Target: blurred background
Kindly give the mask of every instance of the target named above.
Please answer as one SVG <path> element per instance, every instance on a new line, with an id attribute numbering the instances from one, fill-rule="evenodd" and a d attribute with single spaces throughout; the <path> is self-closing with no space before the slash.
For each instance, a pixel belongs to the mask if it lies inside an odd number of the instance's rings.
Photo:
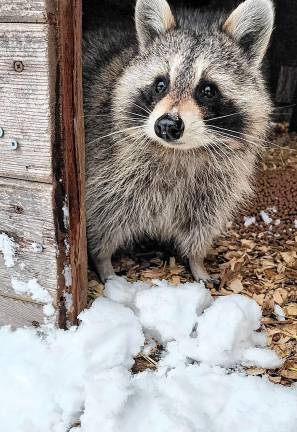
<path id="1" fill-rule="evenodd" d="M 277 121 L 281 120 L 286 121 L 290 124 L 290 130 L 297 131 L 297 108 L 292 106 L 296 103 L 297 99 L 297 0 L 275 0 L 276 14 L 275 30 L 273 36 L 270 48 L 267 55 L 267 60 L 268 84 L 275 104 L 278 108 L 275 112 L 274 119 Z M 84 26 L 85 30 L 96 29 L 102 21 L 120 25 L 129 25 L 133 19 L 135 0 L 83 0 L 84 14 Z M 229 11 L 236 7 L 242 1 L 238 0 L 170 0 L 169 3 L 174 7 L 193 7 L 202 9 L 223 10 Z"/>

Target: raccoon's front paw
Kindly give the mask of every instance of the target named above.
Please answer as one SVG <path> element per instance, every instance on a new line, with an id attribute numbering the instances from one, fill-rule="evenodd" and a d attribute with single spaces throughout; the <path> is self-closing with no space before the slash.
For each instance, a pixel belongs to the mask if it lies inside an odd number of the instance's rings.
<path id="1" fill-rule="evenodd" d="M 101 258 L 96 258 L 94 263 L 98 274 L 102 282 L 105 283 L 107 279 L 115 275 L 115 273 L 111 262 L 111 258 L 109 257 L 99 257 Z"/>
<path id="2" fill-rule="evenodd" d="M 203 259 L 196 257 L 189 257 L 189 264 L 194 278 L 197 282 L 202 281 L 206 282 L 210 280 L 212 278 L 211 277 L 206 270 L 203 261 Z"/>

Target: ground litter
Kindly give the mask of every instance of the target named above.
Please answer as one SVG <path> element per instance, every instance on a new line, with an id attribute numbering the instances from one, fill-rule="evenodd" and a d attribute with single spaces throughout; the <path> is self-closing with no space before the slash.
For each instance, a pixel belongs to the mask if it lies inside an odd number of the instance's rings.
<path id="1" fill-rule="evenodd" d="M 226 432 L 297 432 L 297 386 L 285 387 L 271 383 L 265 378 L 246 375 L 243 365 L 270 368 L 280 367 L 281 361 L 272 349 L 266 348 L 266 336 L 261 330 L 261 309 L 254 300 L 238 294 L 212 300 L 209 290 L 199 283 L 173 285 L 165 281 L 128 283 L 124 278 L 114 277 L 106 283 L 105 297 L 97 298 L 89 309 L 80 314 L 81 325 L 66 331 L 45 327 L 37 329 L 29 328 L 14 330 L 7 327 L 0 328 L 0 430 L 4 432 L 128 432 Z M 135 357 L 144 351 L 148 356 L 154 344 L 163 344 L 163 350 L 156 369 L 135 374 L 131 372 Z"/>

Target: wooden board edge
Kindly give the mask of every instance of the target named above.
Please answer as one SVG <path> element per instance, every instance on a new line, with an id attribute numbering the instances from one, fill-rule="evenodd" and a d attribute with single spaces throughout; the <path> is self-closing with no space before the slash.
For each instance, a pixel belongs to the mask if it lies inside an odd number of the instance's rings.
<path id="1" fill-rule="evenodd" d="M 12 13 L 2 11 L 0 5 L 0 23 L 13 23 L 48 24 L 52 24 L 56 22 L 55 18 L 56 2 L 60 0 L 44 0 L 44 10 L 42 11 L 37 10 L 27 11 L 20 8 L 17 13 Z"/>
<path id="2" fill-rule="evenodd" d="M 87 273 L 87 249 L 85 203 L 85 152 L 83 110 L 82 67 L 82 0 L 64 0 L 57 3 L 57 36 L 58 56 L 56 97 L 58 98 L 56 117 L 59 124 L 56 131 L 56 141 L 53 150 L 56 154 L 53 158 L 55 182 L 54 206 L 56 210 L 57 230 L 57 239 L 59 246 L 59 257 L 60 317 L 59 322 L 61 327 L 65 326 L 67 320 L 74 324 L 77 323 L 77 315 L 87 306 L 87 290 L 88 286 Z M 65 299 L 68 293 L 72 295 L 72 309 L 67 310 Z M 65 268 L 69 274 L 65 279 Z"/>

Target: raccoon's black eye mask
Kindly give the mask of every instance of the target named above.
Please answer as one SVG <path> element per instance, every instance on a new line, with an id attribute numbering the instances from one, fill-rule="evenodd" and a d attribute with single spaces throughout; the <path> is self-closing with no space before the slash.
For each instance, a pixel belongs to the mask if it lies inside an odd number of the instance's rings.
<path id="1" fill-rule="evenodd" d="M 207 120 L 207 125 L 213 125 L 240 132 L 244 129 L 245 123 L 245 119 L 243 114 L 236 103 L 224 96 L 216 84 L 206 80 L 202 80 L 198 85 L 195 91 L 194 97 L 198 105 L 202 108 L 204 120 Z"/>
<path id="2" fill-rule="evenodd" d="M 152 84 L 147 86 L 143 88 L 138 90 L 138 95 L 135 100 L 135 102 L 130 109 L 132 112 L 143 116 L 143 115 L 147 116 L 149 110 L 151 110 L 156 104 L 161 99 L 168 93 L 170 85 L 170 81 L 169 76 L 158 76 L 153 82 Z"/>

